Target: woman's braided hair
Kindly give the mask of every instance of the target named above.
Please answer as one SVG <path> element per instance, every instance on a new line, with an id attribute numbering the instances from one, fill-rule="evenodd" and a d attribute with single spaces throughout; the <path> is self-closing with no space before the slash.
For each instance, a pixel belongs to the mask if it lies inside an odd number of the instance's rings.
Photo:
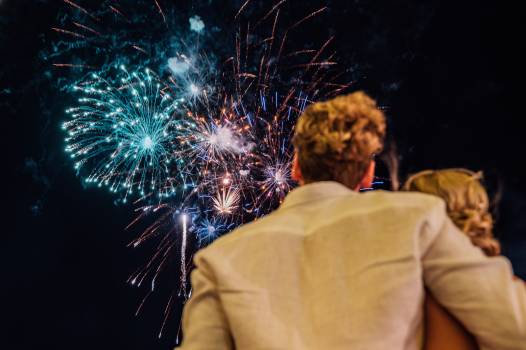
<path id="1" fill-rule="evenodd" d="M 480 247 L 488 256 L 492 256 L 500 254 L 500 245 L 493 235 L 493 221 L 492 216 L 489 211 L 489 200 L 487 192 L 481 183 L 482 173 L 477 173 L 464 169 L 445 169 L 435 171 L 429 170 L 418 173 L 409 178 L 404 186 L 404 190 L 422 192 L 439 196 L 445 200 L 449 217 L 471 240 L 474 245 Z"/>
<path id="2" fill-rule="evenodd" d="M 337 180 L 352 188 L 356 187 L 359 183 L 371 161 L 372 157 L 382 149 L 386 130 L 385 116 L 382 111 L 377 108 L 376 102 L 364 93 L 360 91 L 351 94 L 339 96 L 328 101 L 315 103 L 309 106 L 299 118 L 293 139 L 293 143 L 297 151 L 299 165 L 305 182 Z"/>

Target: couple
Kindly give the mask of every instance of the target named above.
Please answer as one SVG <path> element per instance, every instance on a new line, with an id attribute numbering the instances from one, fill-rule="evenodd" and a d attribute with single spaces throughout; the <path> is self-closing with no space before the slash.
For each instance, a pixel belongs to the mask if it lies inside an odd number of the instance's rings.
<path id="1" fill-rule="evenodd" d="M 244 349 L 325 350 L 348 349 L 378 350 L 393 349 L 494 349 L 513 350 L 526 349 L 526 284 L 514 278 L 509 261 L 499 255 L 499 244 L 491 238 L 491 218 L 488 212 L 488 198 L 476 175 L 462 170 L 422 172 L 409 179 L 404 192 L 375 191 L 359 193 L 359 188 L 370 187 L 375 173 L 374 155 L 382 149 L 386 130 L 385 118 L 372 99 L 360 91 L 309 106 L 298 120 L 293 141 L 295 148 L 293 176 L 301 186 L 289 193 L 278 210 L 223 237 L 197 254 L 192 279 L 193 293 L 183 312 L 183 350 Z"/>

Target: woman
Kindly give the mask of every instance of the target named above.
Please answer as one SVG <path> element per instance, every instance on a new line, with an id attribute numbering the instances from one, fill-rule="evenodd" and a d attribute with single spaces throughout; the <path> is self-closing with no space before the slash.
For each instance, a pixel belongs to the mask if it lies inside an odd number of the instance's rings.
<path id="1" fill-rule="evenodd" d="M 493 227 L 493 221 L 489 209 L 489 201 L 487 193 L 480 181 L 482 175 L 465 169 L 447 169 L 434 171 L 430 170 L 418 173 L 409 178 L 404 186 L 404 190 L 421 192 L 439 196 L 445 200 L 448 214 L 452 220 L 471 240 L 474 245 L 480 247 L 487 256 L 494 256 L 500 254 L 500 244 L 494 239 L 492 231 Z M 476 341 L 455 318 L 439 305 L 432 295 L 428 291 L 425 308 L 426 339 L 425 350 L 455 350 L 478 349 Z"/>

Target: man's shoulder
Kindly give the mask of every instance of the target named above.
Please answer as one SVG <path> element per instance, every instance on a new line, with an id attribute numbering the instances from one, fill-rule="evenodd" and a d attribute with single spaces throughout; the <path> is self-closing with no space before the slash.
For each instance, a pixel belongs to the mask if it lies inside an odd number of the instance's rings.
<path id="1" fill-rule="evenodd" d="M 376 195 L 382 198 L 378 200 L 385 202 L 385 205 L 392 207 L 398 212 L 405 212 L 409 211 L 415 214 L 427 216 L 437 216 L 441 217 L 446 215 L 446 205 L 444 200 L 438 196 L 417 192 L 400 191 L 396 192 L 378 191 L 377 195 L 371 192 L 374 197 Z"/>
<path id="2" fill-rule="evenodd" d="M 237 246 L 241 241 L 248 240 L 255 234 L 260 231 L 260 227 L 265 226 L 267 221 L 272 220 L 271 217 L 275 217 L 276 211 L 263 217 L 240 226 L 218 238 L 208 246 L 199 250 L 198 255 L 203 256 L 212 255 L 216 252 L 224 252 L 230 247 Z M 239 246 L 234 249 L 238 250 Z"/>
<path id="3" fill-rule="evenodd" d="M 399 191 L 395 192 L 387 191 L 371 191 L 366 194 L 368 195 L 377 196 L 401 205 L 428 207 L 443 206 L 444 202 L 441 198 L 434 195 L 419 192 Z"/>
<path id="4" fill-rule="evenodd" d="M 361 194 L 359 198 L 363 199 L 360 205 L 365 205 L 389 207 L 402 210 L 409 209 L 420 211 L 438 210 L 441 211 L 445 209 L 445 202 L 439 197 L 418 192 L 410 192 L 402 191 L 396 192 L 380 190 L 375 191 L 371 191 Z M 350 197 L 343 199 L 351 204 L 356 198 Z"/>
<path id="5" fill-rule="evenodd" d="M 393 220 L 410 225 L 414 225 L 421 226 L 424 222 L 431 227 L 432 231 L 438 230 L 447 216 L 446 207 L 444 200 L 437 196 L 416 192 L 369 191 L 358 196 L 358 200 L 351 198 L 345 198 L 342 202 L 338 203 L 338 211 L 342 212 L 341 208 L 354 208 L 344 215 L 350 215 L 357 216 L 364 215 L 370 220 L 379 220 L 382 222 L 387 222 Z"/>

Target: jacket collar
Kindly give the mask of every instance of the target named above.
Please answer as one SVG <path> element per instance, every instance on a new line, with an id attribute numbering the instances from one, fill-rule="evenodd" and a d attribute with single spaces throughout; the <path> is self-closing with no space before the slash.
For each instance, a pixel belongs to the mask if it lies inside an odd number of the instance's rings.
<path id="1" fill-rule="evenodd" d="M 280 207 L 280 209 L 286 208 L 297 205 L 309 202 L 317 201 L 334 197 L 353 195 L 357 195 L 358 193 L 337 182 L 331 181 L 320 181 L 301 186 L 291 191 L 286 197 Z"/>

